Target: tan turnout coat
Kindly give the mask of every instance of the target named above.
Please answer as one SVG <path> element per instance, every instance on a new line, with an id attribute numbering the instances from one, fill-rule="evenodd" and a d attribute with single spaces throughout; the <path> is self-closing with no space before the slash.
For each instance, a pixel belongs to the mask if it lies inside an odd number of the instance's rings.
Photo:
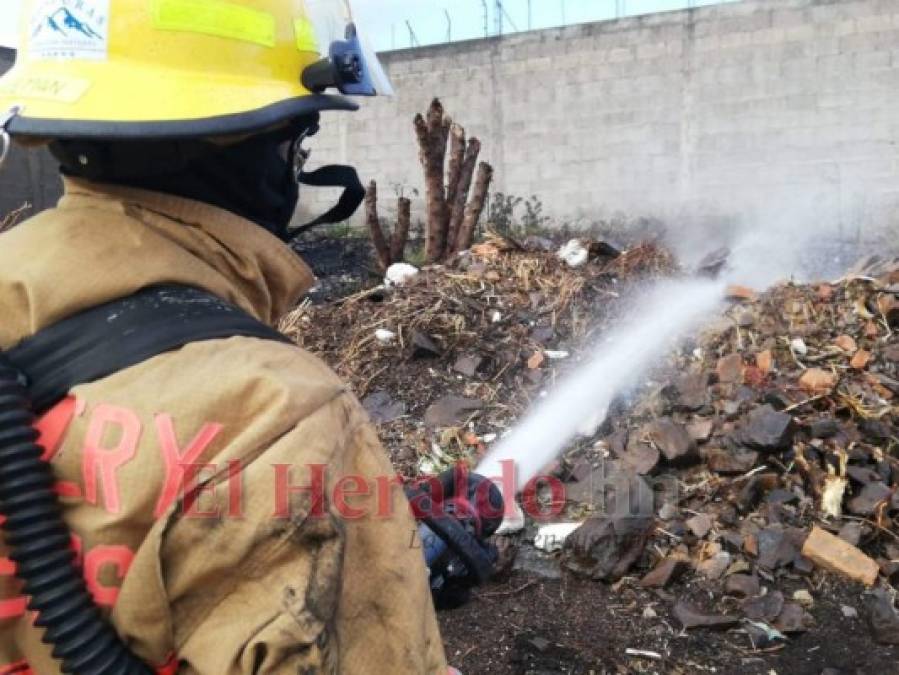
<path id="1" fill-rule="evenodd" d="M 134 652 L 161 671 L 218 675 L 253 673 L 445 674 L 444 656 L 427 584 L 427 576 L 407 505 L 374 430 L 354 397 L 320 360 L 293 346 L 248 337 L 194 343 L 75 390 L 41 420 L 42 439 L 57 475 L 64 508 L 89 588 Z M 313 282 L 309 268 L 275 237 L 237 216 L 208 205 L 144 191 L 69 181 L 59 207 L 39 215 L 0 236 L 0 348 L 7 349 L 40 329 L 84 309 L 158 283 L 179 283 L 206 289 L 272 325 Z M 25 607 L 11 564 L 0 549 L 0 673 L 60 673 Z M 323 475 L 324 512 L 317 515 L 310 487 L 317 475 Z"/>

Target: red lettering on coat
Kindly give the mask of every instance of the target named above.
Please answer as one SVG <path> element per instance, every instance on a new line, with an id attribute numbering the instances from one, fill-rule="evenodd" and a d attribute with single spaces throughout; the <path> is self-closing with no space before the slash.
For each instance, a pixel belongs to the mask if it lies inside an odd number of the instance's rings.
<path id="1" fill-rule="evenodd" d="M 123 581 L 134 558 L 134 554 L 128 547 L 120 545 L 98 545 L 90 550 L 86 555 L 84 561 L 84 575 L 88 589 L 97 604 L 101 606 L 114 607 L 120 590 L 117 586 L 103 585 L 100 579 L 100 575 L 104 567 L 108 565 L 114 566 L 116 570 L 116 577 Z"/>
<path id="2" fill-rule="evenodd" d="M 123 465 L 132 459 L 136 453 L 141 432 L 141 422 L 135 413 L 125 408 L 101 403 L 93 411 L 86 434 L 82 459 L 85 500 L 95 506 L 98 502 L 98 482 L 102 482 L 105 508 L 108 512 L 116 514 L 121 511 L 121 500 L 115 472 Z M 118 428 L 119 438 L 117 445 L 111 448 L 103 448 L 103 439 L 106 431 Z"/>
<path id="3" fill-rule="evenodd" d="M 37 442 L 44 449 L 43 460 L 48 462 L 52 460 L 58 451 L 71 423 L 78 411 L 79 404 L 74 397 L 70 396 L 61 401 L 37 421 L 35 428 L 39 434 Z M 76 483 L 69 481 L 58 481 L 53 488 L 61 497 L 81 497 L 81 489 Z"/>
<path id="4" fill-rule="evenodd" d="M 208 423 L 203 426 L 192 441 L 183 451 L 179 449 L 172 418 L 170 414 L 158 414 L 155 419 L 155 423 L 161 452 L 165 465 L 166 476 L 162 492 L 155 508 L 155 517 L 161 517 L 176 500 L 183 485 L 185 476 L 184 465 L 195 464 L 204 451 L 223 428 L 221 424 Z"/>
<path id="5" fill-rule="evenodd" d="M 0 675 L 34 675 L 34 671 L 30 667 L 25 659 L 4 665 L 0 665 Z"/>

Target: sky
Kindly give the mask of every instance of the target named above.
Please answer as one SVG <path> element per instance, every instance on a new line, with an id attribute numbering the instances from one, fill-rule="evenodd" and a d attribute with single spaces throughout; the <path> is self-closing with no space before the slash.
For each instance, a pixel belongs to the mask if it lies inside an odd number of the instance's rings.
<path id="1" fill-rule="evenodd" d="M 495 34 L 498 29 L 496 0 L 352 0 L 358 20 L 377 50 L 406 48 L 415 43 L 426 44 L 445 42 L 449 34 L 455 40 L 483 37 L 485 28 L 484 2 L 487 6 L 486 26 L 489 34 Z M 534 29 L 613 18 L 619 12 L 634 15 L 683 8 L 689 4 L 695 6 L 715 4 L 721 0 L 504 0 L 503 31 L 510 32 L 528 29 L 530 8 L 530 26 Z M 15 46 L 19 0 L 0 0 L 0 46 Z"/>

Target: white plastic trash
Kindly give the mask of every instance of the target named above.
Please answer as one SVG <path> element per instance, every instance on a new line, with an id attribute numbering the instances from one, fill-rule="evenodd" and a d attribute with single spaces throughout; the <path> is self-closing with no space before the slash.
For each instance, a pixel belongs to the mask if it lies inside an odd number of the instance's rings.
<path id="1" fill-rule="evenodd" d="M 572 239 L 559 250 L 557 254 L 559 258 L 563 260 L 567 265 L 574 268 L 582 266 L 587 263 L 589 256 L 589 252 L 578 239 Z"/>
<path id="2" fill-rule="evenodd" d="M 534 540 L 535 547 L 545 552 L 550 553 L 561 550 L 567 538 L 576 530 L 581 526 L 581 523 L 556 523 L 539 527 Z"/>
<path id="3" fill-rule="evenodd" d="M 513 503 L 514 513 L 506 515 L 496 533 L 498 535 L 509 535 L 519 532 L 525 528 L 525 516 L 523 511 L 517 502 Z"/>
<path id="4" fill-rule="evenodd" d="M 395 263 L 387 269 L 385 277 L 385 285 L 389 287 L 405 285 L 408 281 L 418 275 L 419 269 L 414 266 L 407 263 Z"/>
<path id="5" fill-rule="evenodd" d="M 392 331 L 385 329 L 377 329 L 375 332 L 375 337 L 380 343 L 384 344 L 388 344 L 394 341 L 396 337 L 396 333 Z"/>

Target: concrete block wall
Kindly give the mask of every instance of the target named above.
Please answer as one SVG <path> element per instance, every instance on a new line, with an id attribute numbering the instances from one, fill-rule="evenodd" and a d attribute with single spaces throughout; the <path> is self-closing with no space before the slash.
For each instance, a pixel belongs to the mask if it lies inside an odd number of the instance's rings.
<path id="1" fill-rule="evenodd" d="M 383 59 L 399 94 L 394 99 L 364 100 L 362 112 L 330 114 L 313 144 L 315 162 L 340 161 L 356 163 L 365 179 L 377 178 L 384 196 L 395 186 L 423 189 L 411 119 L 438 95 L 452 116 L 483 140 L 486 157 L 496 168 L 496 190 L 521 196 L 539 195 L 546 213 L 561 221 L 590 223 L 616 215 L 712 220 L 750 214 L 762 221 L 789 216 L 850 238 L 896 226 L 899 214 L 899 3 L 895 0 L 747 0 L 735 3 L 389 53 Z M 327 198 L 307 192 L 304 209 L 322 209 Z"/>

